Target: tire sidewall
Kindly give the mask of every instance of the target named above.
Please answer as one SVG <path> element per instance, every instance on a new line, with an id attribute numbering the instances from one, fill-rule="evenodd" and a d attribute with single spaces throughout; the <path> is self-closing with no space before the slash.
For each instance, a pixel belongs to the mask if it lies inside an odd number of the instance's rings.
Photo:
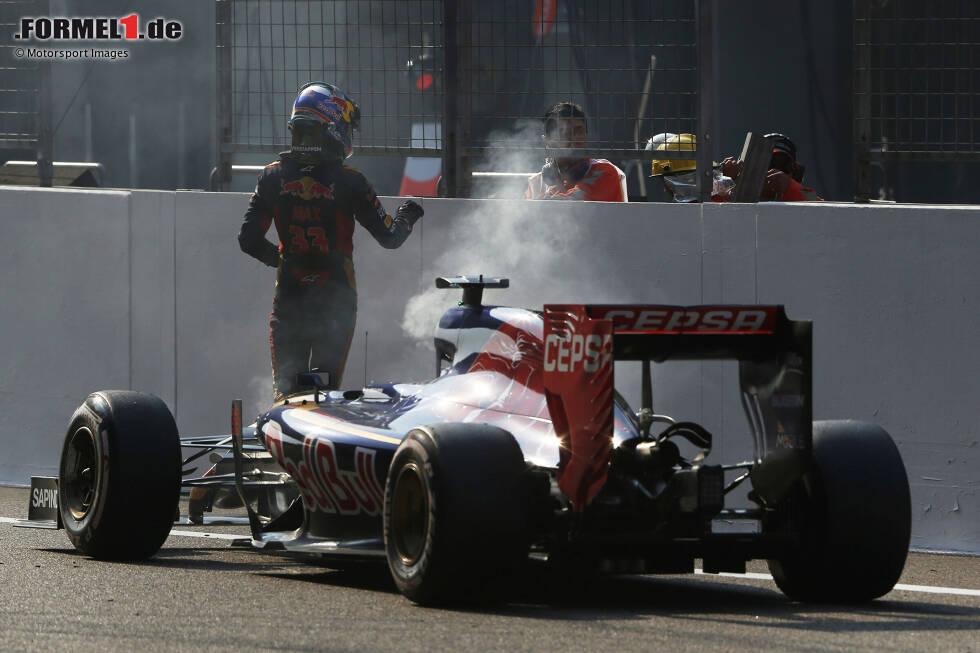
<path id="1" fill-rule="evenodd" d="M 59 509 L 65 530 L 70 541 L 80 552 L 87 553 L 92 552 L 94 535 L 98 530 L 106 511 L 111 479 L 111 466 L 109 436 L 106 420 L 95 413 L 86 405 L 82 405 L 74 414 L 64 440 L 59 467 Z M 83 427 L 89 429 L 93 436 L 96 460 L 96 478 L 94 494 L 91 506 L 82 519 L 75 518 L 68 506 L 66 484 L 64 484 L 66 455 L 72 439 Z"/>
<path id="2" fill-rule="evenodd" d="M 384 535 L 386 555 L 393 580 L 401 593 L 417 603 L 434 604 L 449 601 L 479 602 L 496 600 L 507 592 L 509 581 L 527 559 L 530 542 L 528 534 L 529 494 L 524 456 L 512 434 L 496 426 L 477 423 L 441 423 L 417 428 L 408 433 L 393 458 L 386 481 L 384 516 Z M 420 554 L 411 564 L 405 564 L 396 549 L 398 521 L 393 517 L 395 486 L 401 471 L 408 464 L 415 464 L 424 483 L 428 523 Z"/>
<path id="3" fill-rule="evenodd" d="M 414 431 L 407 435 L 394 456 L 385 486 L 383 522 L 384 540 L 388 564 L 393 580 L 401 593 L 415 600 L 423 599 L 434 582 L 431 573 L 437 547 L 439 506 L 436 472 L 435 447 L 424 432 Z M 397 551 L 392 531 L 392 512 L 394 491 L 400 470 L 410 463 L 414 463 L 420 471 L 428 510 L 428 522 L 421 554 L 416 561 L 410 564 L 401 559 Z"/>

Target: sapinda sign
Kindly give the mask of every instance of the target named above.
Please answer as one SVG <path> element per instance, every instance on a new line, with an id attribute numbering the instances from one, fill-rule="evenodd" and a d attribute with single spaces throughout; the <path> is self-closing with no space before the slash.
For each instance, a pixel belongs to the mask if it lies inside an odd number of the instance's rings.
<path id="1" fill-rule="evenodd" d="M 32 492 L 31 503 L 31 507 L 36 508 L 57 508 L 58 504 L 58 490 L 49 488 L 35 488 Z"/>
<path id="2" fill-rule="evenodd" d="M 58 482 L 57 477 L 48 477 L 32 476 L 31 481 L 31 489 L 28 510 L 28 521 L 60 521 L 58 510 L 59 497 Z"/>

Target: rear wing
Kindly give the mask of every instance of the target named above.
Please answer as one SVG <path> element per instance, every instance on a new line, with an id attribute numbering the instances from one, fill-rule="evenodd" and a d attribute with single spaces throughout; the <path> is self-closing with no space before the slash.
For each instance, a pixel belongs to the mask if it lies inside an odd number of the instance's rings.
<path id="1" fill-rule="evenodd" d="M 558 479 L 559 486 L 578 510 L 604 485 L 612 449 L 612 400 L 614 384 L 613 365 L 614 360 L 664 361 L 673 360 L 738 360 L 740 395 L 755 446 L 751 477 L 757 493 L 767 502 L 778 501 L 806 467 L 812 440 L 812 404 L 811 400 L 812 322 L 788 320 L 781 305 L 751 305 L 671 306 L 666 305 L 545 305 L 544 310 L 544 388 L 555 431 L 562 442 Z"/>

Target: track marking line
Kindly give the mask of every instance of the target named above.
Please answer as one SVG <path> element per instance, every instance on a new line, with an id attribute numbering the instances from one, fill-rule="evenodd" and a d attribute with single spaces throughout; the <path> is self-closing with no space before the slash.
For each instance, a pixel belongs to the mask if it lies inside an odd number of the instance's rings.
<path id="1" fill-rule="evenodd" d="M 900 584 L 896 584 L 892 591 L 904 591 L 948 595 L 971 596 L 980 597 L 980 589 L 970 589 Z M 248 539 L 247 535 L 208 532 L 200 531 L 171 530 L 170 535 L 181 537 L 193 537 L 205 539 L 232 540 Z M 694 575 L 714 576 L 772 581 L 772 576 L 768 574 L 756 573 L 747 573 L 743 574 L 724 572 L 716 574 L 707 574 L 700 568 L 695 568 Z M 0 517 L 0 523 L 14 523 L 22 520 L 16 518 Z"/>
<path id="2" fill-rule="evenodd" d="M 738 578 L 757 580 L 768 580 L 772 582 L 773 578 L 770 574 L 754 573 L 744 573 L 744 574 L 728 572 L 720 572 L 716 574 L 713 574 L 705 572 L 700 568 L 695 568 L 694 572 L 696 575 L 715 576 Z"/>
<path id="3" fill-rule="evenodd" d="M 893 590 L 941 594 L 969 596 L 975 596 L 980 597 L 980 590 L 970 589 L 924 586 L 900 584 L 895 584 Z"/>
<path id="4" fill-rule="evenodd" d="M 251 535 L 239 534 L 217 533 L 198 531 L 171 530 L 170 536 L 189 537 L 226 540 L 234 540 L 251 539 Z"/>
<path id="5" fill-rule="evenodd" d="M 927 593 L 951 595 L 972 596 L 980 597 L 980 590 L 974 589 L 953 588 L 902 584 L 896 584 L 892 591 L 903 591 Z M 703 571 L 703 569 L 697 568 L 693 571 L 696 575 L 713 576 L 718 576 L 758 580 L 765 580 L 772 581 L 773 577 L 769 574 L 755 573 L 747 573 L 743 574 L 726 572 L 721 572 L 717 574 L 709 574 Z"/>
<path id="6" fill-rule="evenodd" d="M 170 536 L 189 537 L 223 540 L 235 540 L 248 539 L 250 535 L 240 534 L 216 533 L 211 532 L 178 530 L 171 530 Z M 22 519 L 5 517 L 0 517 L 0 523 L 16 523 L 22 521 Z"/>

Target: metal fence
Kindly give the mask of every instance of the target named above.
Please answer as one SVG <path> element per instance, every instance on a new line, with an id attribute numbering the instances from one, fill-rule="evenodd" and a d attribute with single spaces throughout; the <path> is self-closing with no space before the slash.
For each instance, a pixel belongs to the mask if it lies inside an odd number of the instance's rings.
<path id="1" fill-rule="evenodd" d="M 705 133 L 699 126 L 699 86 L 711 65 L 699 66 L 699 58 L 710 63 L 710 39 L 699 38 L 699 30 L 710 29 L 709 2 L 608 0 L 499 0 L 492 2 L 469 0 L 217 0 L 217 63 L 220 166 L 221 178 L 227 180 L 235 153 L 272 152 L 288 147 L 287 116 L 299 85 L 317 79 L 335 83 L 354 97 L 361 107 L 362 126 L 354 141 L 358 154 L 442 157 L 449 195 L 467 195 L 471 169 L 531 171 L 543 159 L 540 118 L 548 107 L 565 99 L 582 105 L 588 116 L 588 154 L 629 161 L 653 156 L 642 151 L 653 133 Z M 691 158 L 690 153 L 676 152 L 665 158 Z"/>
<path id="2" fill-rule="evenodd" d="M 429 76 L 442 73 L 432 68 L 442 41 L 442 2 L 377 0 L 324 3 L 313 0 L 218 0 L 218 97 L 228 105 L 219 113 L 226 129 L 221 136 L 227 152 L 269 152 L 289 144 L 286 122 L 298 88 L 307 81 L 322 80 L 337 84 L 358 101 L 362 111 L 362 128 L 355 141 L 361 154 L 381 154 L 411 151 L 411 135 L 397 129 L 400 119 L 437 121 L 442 103 L 440 88 L 434 88 L 426 95 L 411 92 L 405 62 L 415 59 Z M 420 149 L 438 151 L 436 143 Z"/>
<path id="3" fill-rule="evenodd" d="M 980 160 L 980 4 L 970 0 L 939 0 L 927 3 L 911 0 L 854 0 L 854 36 L 855 196 L 860 201 L 867 201 L 871 194 L 872 167 L 885 169 L 889 163 L 897 161 L 963 162 Z"/>
<path id="4" fill-rule="evenodd" d="M 51 70 L 49 62 L 43 62 L 25 57 L 21 47 L 8 36 L 0 45 L 0 150 L 12 150 L 19 153 L 29 150 L 36 153 L 42 185 L 51 186 L 52 166 L 51 96 L 50 89 Z M 48 15 L 48 0 L 3 0 L 0 4 L 0 33 L 11 36 L 19 29 L 21 16 Z"/>

